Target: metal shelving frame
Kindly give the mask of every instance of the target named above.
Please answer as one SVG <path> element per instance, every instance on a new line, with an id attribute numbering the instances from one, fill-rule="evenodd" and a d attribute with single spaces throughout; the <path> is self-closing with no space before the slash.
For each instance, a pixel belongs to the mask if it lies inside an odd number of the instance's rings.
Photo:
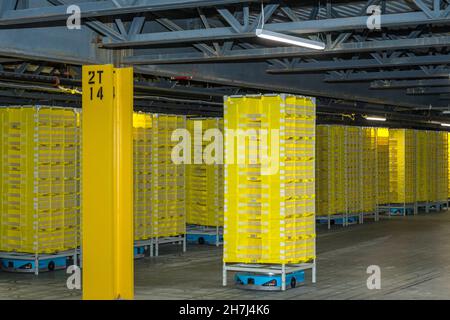
<path id="1" fill-rule="evenodd" d="M 185 234 L 182 235 L 166 237 L 158 237 L 151 239 L 151 246 L 153 246 L 153 249 L 151 249 L 151 256 L 153 256 L 153 252 L 154 252 L 154 256 L 158 257 L 159 255 L 159 246 L 162 244 L 181 244 L 183 253 L 187 252 L 186 251 L 186 238 Z"/>

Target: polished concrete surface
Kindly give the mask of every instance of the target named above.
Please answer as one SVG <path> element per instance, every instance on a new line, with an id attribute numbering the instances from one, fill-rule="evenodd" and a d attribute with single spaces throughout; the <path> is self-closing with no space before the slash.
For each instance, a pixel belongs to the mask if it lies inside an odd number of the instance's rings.
<path id="1" fill-rule="evenodd" d="M 318 229 L 317 254 L 317 284 L 311 284 L 309 271 L 305 283 L 295 289 L 291 289 L 284 292 L 261 292 L 242 290 L 234 287 L 230 279 L 229 286 L 222 288 L 222 275 L 221 248 L 193 245 L 188 246 L 188 253 L 180 254 L 181 248 L 169 245 L 160 249 L 161 256 L 157 258 L 145 258 L 135 262 L 135 287 L 136 299 L 450 299 L 450 212 L 443 211 L 438 213 L 421 214 L 417 216 L 384 218 L 378 223 L 367 219 L 363 225 L 354 225 L 344 228 L 336 225 L 329 231 L 321 225 Z M 82 296 L 80 290 L 68 290 L 65 283 L 67 276 L 63 270 L 36 276 L 29 274 L 15 274 L 0 272 L 0 299 L 78 299 Z M 381 290 L 368 290 L 366 283 L 368 276 L 366 270 L 369 265 L 378 265 L 381 269 Z"/>

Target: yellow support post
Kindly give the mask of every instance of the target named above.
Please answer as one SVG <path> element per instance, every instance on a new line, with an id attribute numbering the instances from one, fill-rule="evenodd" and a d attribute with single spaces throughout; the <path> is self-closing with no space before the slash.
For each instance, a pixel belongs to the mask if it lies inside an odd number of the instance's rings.
<path id="1" fill-rule="evenodd" d="M 116 69 L 111 65 L 83 66 L 83 73 L 82 162 L 82 205 L 83 299 L 133 299 L 134 293 L 133 258 L 133 221 L 132 130 L 133 95 L 133 68 Z"/>

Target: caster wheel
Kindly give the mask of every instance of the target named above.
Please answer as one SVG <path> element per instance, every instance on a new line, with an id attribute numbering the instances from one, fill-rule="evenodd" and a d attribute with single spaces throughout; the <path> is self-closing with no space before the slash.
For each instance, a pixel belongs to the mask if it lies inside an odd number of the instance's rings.
<path id="1" fill-rule="evenodd" d="M 52 261 L 51 260 L 48 264 L 48 270 L 50 271 L 54 271 L 55 269 L 55 263 Z"/>
<path id="2" fill-rule="evenodd" d="M 290 284 L 291 288 L 295 288 L 296 286 L 296 280 L 293 276 L 293 278 L 291 278 Z"/>

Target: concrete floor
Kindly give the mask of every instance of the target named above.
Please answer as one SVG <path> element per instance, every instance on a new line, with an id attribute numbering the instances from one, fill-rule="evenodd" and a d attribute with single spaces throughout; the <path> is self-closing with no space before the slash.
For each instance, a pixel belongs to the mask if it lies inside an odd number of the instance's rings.
<path id="1" fill-rule="evenodd" d="M 283 292 L 256 292 L 237 289 L 231 284 L 227 287 L 221 286 L 221 248 L 193 245 L 188 247 L 188 252 L 182 255 L 179 253 L 180 247 L 173 246 L 160 249 L 162 256 L 155 258 L 146 258 L 136 261 L 135 291 L 136 299 L 450 299 L 450 213 L 445 212 L 422 214 L 417 216 L 388 218 L 376 223 L 368 221 L 362 225 L 355 225 L 345 228 L 337 226 L 330 231 L 320 227 L 318 231 L 317 251 L 318 257 L 317 283 L 312 285 L 308 271 L 306 282 L 300 287 Z M 63 270 L 51 273 L 43 273 L 37 277 L 29 274 L 15 274 L 0 272 L 0 299 L 80 299 L 81 291 L 67 289 L 65 285 L 67 275 Z M 366 284 L 367 279 L 366 268 L 370 265 L 378 265 L 381 269 L 381 290 L 368 290 Z"/>

